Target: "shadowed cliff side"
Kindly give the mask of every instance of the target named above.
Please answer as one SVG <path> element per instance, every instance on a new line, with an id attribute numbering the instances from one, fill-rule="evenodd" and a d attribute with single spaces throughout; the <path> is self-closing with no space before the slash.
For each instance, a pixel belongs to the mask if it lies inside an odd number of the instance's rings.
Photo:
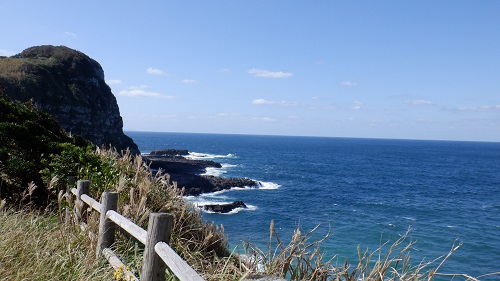
<path id="1" fill-rule="evenodd" d="M 6 95 L 22 102 L 31 101 L 43 111 L 52 115 L 58 122 L 63 129 L 91 141 L 97 145 L 112 145 L 119 150 L 130 149 L 132 153 L 140 153 L 138 148 L 131 138 L 125 135 L 123 131 L 123 121 L 121 117 L 116 99 L 104 79 L 104 72 L 99 63 L 81 52 L 62 46 L 51 46 L 47 45 L 28 48 L 19 54 L 11 57 L 0 57 L 0 87 Z"/>

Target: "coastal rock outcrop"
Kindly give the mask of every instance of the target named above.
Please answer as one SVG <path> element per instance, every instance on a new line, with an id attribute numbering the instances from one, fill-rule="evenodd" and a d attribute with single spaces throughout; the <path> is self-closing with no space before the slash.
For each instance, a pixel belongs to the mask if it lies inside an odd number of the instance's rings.
<path id="1" fill-rule="evenodd" d="M 161 150 L 154 150 L 149 153 L 149 154 L 152 158 L 154 156 L 169 157 L 173 158 L 181 156 L 188 155 L 189 154 L 188 150 L 182 149 L 163 149 Z"/>
<path id="2" fill-rule="evenodd" d="M 112 145 L 119 150 L 130 149 L 132 153 L 139 153 L 139 149 L 132 139 L 123 133 L 123 122 L 116 99 L 104 79 L 104 72 L 100 64 L 81 52 L 62 46 L 53 46 L 47 45 L 28 48 L 19 54 L 11 57 L 0 57 L 0 89 L 11 98 L 24 102 L 31 100 L 33 104 L 56 119 L 61 127 L 68 132 L 79 135 L 97 145 Z"/>
<path id="3" fill-rule="evenodd" d="M 194 160 L 185 158 L 181 155 L 189 155 L 187 150 L 166 149 L 154 151 L 148 155 L 143 156 L 145 162 L 153 169 L 161 169 L 161 171 L 170 175 L 171 180 L 177 182 L 178 186 L 185 188 L 185 195 L 198 195 L 204 193 L 211 193 L 235 187 L 250 187 L 257 186 L 258 182 L 245 178 L 226 178 L 209 175 L 203 175 L 207 168 L 222 168 L 221 164 L 217 162 L 208 160 Z"/>
<path id="4" fill-rule="evenodd" d="M 219 213 L 228 213 L 238 208 L 247 208 L 246 204 L 242 201 L 233 201 L 235 202 L 224 204 L 210 204 L 202 206 L 203 209 L 207 211 Z"/>
<path id="5" fill-rule="evenodd" d="M 193 160 L 184 158 L 181 156 L 160 156 L 157 155 L 153 156 L 145 156 L 144 158 L 149 165 L 153 169 L 160 169 L 160 168 L 170 174 L 175 173 L 202 174 L 205 170 L 205 169 L 210 167 L 217 168 L 222 168 L 221 164 L 213 161 L 199 160 Z"/>

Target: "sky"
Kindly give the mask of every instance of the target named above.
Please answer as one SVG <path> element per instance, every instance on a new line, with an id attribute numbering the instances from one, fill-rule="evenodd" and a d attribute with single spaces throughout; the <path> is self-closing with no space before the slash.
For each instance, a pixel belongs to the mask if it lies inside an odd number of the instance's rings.
<path id="1" fill-rule="evenodd" d="M 126 131 L 182 132 L 413 139 L 487 141 L 500 142 L 500 1 L 445 0 L 421 1 L 288 1 L 267 0 L 211 1 L 94 1 L 50 1 L 0 0 L 0 55 L 10 56 L 36 45 L 62 45 L 81 51 L 100 63 L 104 70 L 106 80 L 117 100 Z"/>

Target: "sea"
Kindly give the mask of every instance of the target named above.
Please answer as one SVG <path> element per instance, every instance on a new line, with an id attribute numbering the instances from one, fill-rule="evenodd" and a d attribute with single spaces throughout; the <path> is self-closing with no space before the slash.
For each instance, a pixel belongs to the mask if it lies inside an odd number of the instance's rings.
<path id="1" fill-rule="evenodd" d="M 484 142 L 308 137 L 216 134 L 178 133 L 126 132 L 138 145 L 143 154 L 155 149 L 176 148 L 189 150 L 191 158 L 217 161 L 223 165 L 220 169 L 207 169 L 206 174 L 224 177 L 243 177 L 253 179 L 260 184 L 256 187 L 238 188 L 185 199 L 196 205 L 242 201 L 249 207 L 235 210 L 229 214 L 202 213 L 204 220 L 223 226 L 231 248 L 242 253 L 244 241 L 265 250 L 276 248 L 276 241 L 270 242 L 270 222 L 274 221 L 274 227 L 282 242 L 289 243 L 295 229 L 299 229 L 304 234 L 316 228 L 309 238 L 311 242 L 330 236 L 319 245 L 326 260 L 334 256 L 334 263 L 340 265 L 347 261 L 350 265 L 358 262 L 358 247 L 361 252 L 387 248 L 409 230 L 407 241 L 415 242 L 409 251 L 413 265 L 431 261 L 447 255 L 454 246 L 462 244 L 438 270 L 442 273 L 460 273 L 476 276 L 500 271 L 500 143 Z M 480 280 L 500 280 L 500 275 L 494 275 Z M 436 280 L 450 280 L 452 277 L 441 277 Z"/>

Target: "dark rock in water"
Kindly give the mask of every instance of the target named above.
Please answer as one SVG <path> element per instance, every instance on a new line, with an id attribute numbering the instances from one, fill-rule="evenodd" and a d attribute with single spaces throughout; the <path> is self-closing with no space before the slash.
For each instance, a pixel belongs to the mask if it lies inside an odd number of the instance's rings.
<path id="1" fill-rule="evenodd" d="M 225 178 L 206 175 L 202 175 L 206 170 L 206 168 L 222 168 L 221 164 L 217 162 L 204 160 L 193 160 L 182 157 L 181 154 L 188 155 L 188 150 L 166 149 L 156 151 L 149 155 L 144 155 L 144 160 L 149 164 L 152 169 L 161 169 L 164 173 L 168 173 L 172 181 L 175 181 L 179 187 L 185 187 L 185 195 L 198 195 L 204 193 L 210 193 L 227 189 L 234 187 L 251 187 L 259 185 L 255 181 L 244 178 Z"/>
<path id="2" fill-rule="evenodd" d="M 200 174 L 204 172 L 206 168 L 212 167 L 217 168 L 222 168 L 221 164 L 213 161 L 199 160 L 195 160 L 187 159 L 182 157 L 178 157 L 164 156 L 155 155 L 153 156 L 146 156 L 142 157 L 147 161 L 151 168 L 156 169 L 160 168 L 169 173 L 181 173 L 196 174 Z"/>
<path id="3" fill-rule="evenodd" d="M 250 187 L 257 186 L 257 182 L 249 179 L 243 178 L 225 178 L 217 177 L 206 175 L 186 174 L 180 173 L 172 173 L 167 171 L 170 175 L 171 181 L 176 181 L 179 187 L 185 187 L 185 195 L 190 196 L 190 195 L 194 196 L 199 195 L 203 193 L 211 193 L 227 189 L 234 187 Z"/>
<path id="4" fill-rule="evenodd" d="M 114 146 L 120 151 L 129 148 L 134 155 L 140 153 L 138 147 L 131 138 L 125 135 L 123 131 L 123 122 L 116 99 L 105 81 L 104 72 L 99 63 L 81 52 L 62 46 L 53 46 L 48 45 L 28 48 L 19 54 L 8 58 L 0 57 L 0 87 L 6 95 L 13 99 L 25 102 L 31 100 L 38 108 L 54 117 L 62 128 L 68 132 L 79 135 L 97 145 Z"/>
<path id="5" fill-rule="evenodd" d="M 161 150 L 154 150 L 149 153 L 150 156 L 154 156 L 171 157 L 186 155 L 190 155 L 189 154 L 188 150 L 176 149 L 163 149 Z"/>
<path id="6" fill-rule="evenodd" d="M 204 205 L 203 208 L 204 210 L 219 213 L 227 213 L 237 208 L 247 208 L 246 204 L 242 201 L 236 201 L 231 203 L 225 204 L 214 204 Z"/>
<path id="7" fill-rule="evenodd" d="M 257 182 L 254 181 L 246 178 L 224 178 L 207 175 L 203 175 L 202 177 L 206 179 L 214 186 L 213 190 L 218 191 L 232 188 L 233 187 L 250 187 L 257 186 Z"/>

